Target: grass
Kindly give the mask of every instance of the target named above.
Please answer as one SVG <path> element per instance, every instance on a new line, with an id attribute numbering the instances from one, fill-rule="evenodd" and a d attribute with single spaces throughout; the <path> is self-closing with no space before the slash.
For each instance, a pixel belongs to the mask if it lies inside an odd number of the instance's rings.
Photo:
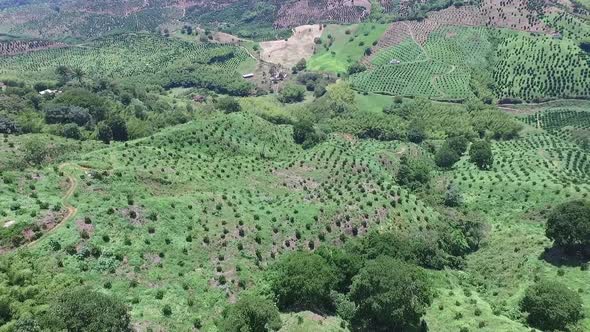
<path id="1" fill-rule="evenodd" d="M 381 113 L 383 109 L 389 106 L 393 103 L 393 97 L 384 95 L 376 94 L 366 94 L 357 93 L 355 98 L 357 106 L 361 110 L 372 112 Z"/>
<path id="2" fill-rule="evenodd" d="M 335 332 L 348 331 L 348 329 L 341 326 L 341 320 L 336 317 L 324 317 L 307 311 L 297 313 L 283 314 L 281 317 L 283 323 L 283 327 L 278 331 L 283 332 L 299 332 L 316 331 Z"/>
<path id="3" fill-rule="evenodd" d="M 385 31 L 388 26 L 384 24 L 366 23 L 348 26 L 336 25 L 328 25 L 325 27 L 321 37 L 322 45 L 317 45 L 317 49 L 316 54 L 307 62 L 307 68 L 311 70 L 336 72 L 337 73 L 345 73 L 349 65 L 359 61 L 363 57 L 365 49 L 372 47 L 373 43 L 377 41 Z M 330 46 L 330 40 L 333 41 Z"/>

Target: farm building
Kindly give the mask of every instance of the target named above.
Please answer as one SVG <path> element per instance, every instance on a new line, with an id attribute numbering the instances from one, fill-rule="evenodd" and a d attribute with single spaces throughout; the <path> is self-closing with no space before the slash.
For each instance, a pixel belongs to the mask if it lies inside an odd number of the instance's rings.
<path id="1" fill-rule="evenodd" d="M 192 97 L 193 101 L 201 103 L 205 102 L 206 98 L 205 96 L 200 95 L 196 95 Z"/>
<path id="2" fill-rule="evenodd" d="M 247 73 L 249 74 L 245 74 L 244 73 L 243 78 L 245 78 L 245 79 L 254 77 L 254 74 L 252 73 Z"/>
<path id="3" fill-rule="evenodd" d="M 288 74 L 282 71 L 277 71 L 279 72 L 272 72 L 271 75 L 271 82 L 276 84 L 277 83 L 286 79 Z"/>
<path id="4" fill-rule="evenodd" d="M 61 91 L 57 90 L 45 89 L 47 90 L 44 90 L 40 92 L 39 93 L 39 94 L 44 96 L 47 95 L 53 95 L 61 93 Z"/>

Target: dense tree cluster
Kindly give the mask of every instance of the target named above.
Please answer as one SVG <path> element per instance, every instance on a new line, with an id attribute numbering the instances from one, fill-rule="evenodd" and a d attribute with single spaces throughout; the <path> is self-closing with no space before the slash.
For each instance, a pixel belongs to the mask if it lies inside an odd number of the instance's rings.
<path id="1" fill-rule="evenodd" d="M 590 246 L 590 202 L 577 200 L 561 204 L 554 208 L 547 219 L 546 232 L 547 237 L 553 240 L 556 246 L 562 247 L 570 251 L 576 251 L 584 248 Z"/>
<path id="2" fill-rule="evenodd" d="M 527 288 L 524 297 L 521 302 L 521 310 L 528 314 L 527 320 L 531 326 L 538 328 L 544 331 L 562 331 L 567 329 L 568 325 L 573 324 L 582 318 L 582 302 L 579 294 L 561 283 L 549 281 L 541 281 Z"/>
<path id="3" fill-rule="evenodd" d="M 337 313 L 350 322 L 352 331 L 404 331 L 420 325 L 420 320 L 432 299 L 430 282 L 422 269 L 416 266 L 419 254 L 411 258 L 410 240 L 399 242 L 400 238 L 393 234 L 384 234 L 372 233 L 370 237 L 347 245 L 345 249 L 326 247 L 320 249 L 317 253 L 295 252 L 284 255 L 272 268 L 268 274 L 273 292 L 276 294 L 279 308 L 286 310 L 310 310 L 322 313 Z"/>
<path id="4" fill-rule="evenodd" d="M 493 153 L 491 147 L 491 143 L 485 140 L 481 140 L 473 143 L 470 148 L 469 153 L 471 163 L 472 162 L 479 168 L 483 170 L 492 168 L 493 162 Z"/>
<path id="5" fill-rule="evenodd" d="M 48 317 L 51 326 L 58 330 L 77 331 L 83 332 L 100 331 L 105 331 L 122 332 L 131 331 L 130 326 L 130 318 L 127 312 L 127 307 L 118 300 L 110 296 L 87 289 L 80 288 L 63 292 L 57 296 L 50 306 L 50 310 Z"/>

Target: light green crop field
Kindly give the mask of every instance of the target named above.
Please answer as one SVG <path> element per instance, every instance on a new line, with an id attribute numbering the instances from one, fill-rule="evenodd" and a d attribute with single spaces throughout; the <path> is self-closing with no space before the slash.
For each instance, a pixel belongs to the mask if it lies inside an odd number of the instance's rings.
<path id="1" fill-rule="evenodd" d="M 324 30 L 321 37 L 322 45 L 316 45 L 317 51 L 307 63 L 307 68 L 311 70 L 323 71 L 327 71 L 339 73 L 345 72 L 350 65 L 360 60 L 364 55 L 365 49 L 372 47 L 374 42 L 378 41 L 385 31 L 388 25 L 382 24 L 364 23 L 350 26 L 334 25 L 328 25 Z M 333 41 L 330 46 L 330 39 Z"/>
<path id="2" fill-rule="evenodd" d="M 528 329 L 516 321 L 522 317 L 518 307 L 526 287 L 543 278 L 563 282 L 582 296 L 584 303 L 590 302 L 590 287 L 587 282 L 588 272 L 578 265 L 568 261 L 554 251 L 545 235 L 544 220 L 551 208 L 560 203 L 575 199 L 587 199 L 590 192 L 589 178 L 590 172 L 590 163 L 588 151 L 573 143 L 563 133 L 573 123 L 582 122 L 581 127 L 588 127 L 587 112 L 579 110 L 548 109 L 539 114 L 523 117 L 524 122 L 536 125 L 537 118 L 547 125 L 540 129 L 526 129 L 522 138 L 494 144 L 495 164 L 491 171 L 481 172 L 466 160 L 461 160 L 452 173 L 441 175 L 441 181 L 449 181 L 461 187 L 466 204 L 473 208 L 472 212 L 482 212 L 490 225 L 489 238 L 477 252 L 469 256 L 465 272 L 446 272 L 440 275 L 440 292 L 427 314 L 428 326 L 434 330 L 457 330 L 465 327 L 469 330 L 488 331 L 524 331 Z M 582 330 L 590 329 L 590 321 L 587 317 L 581 324 Z"/>
<path id="3" fill-rule="evenodd" d="M 583 16 L 560 12 L 537 17 L 560 34 L 534 33 L 479 26 L 451 26 L 422 11 L 433 7 L 457 15 L 475 15 L 473 3 L 370 1 L 378 10 L 367 16 L 362 7 L 348 8 L 342 18 L 363 13 L 360 25 L 322 25 L 323 32 L 304 70 L 289 70 L 258 59 L 258 45 L 250 40 L 241 45 L 201 42 L 183 34 L 166 38 L 152 25 L 177 8 L 178 2 L 160 11 L 148 6 L 133 29 L 148 28 L 153 32 L 111 34 L 56 49 L 42 49 L 50 44 L 33 44 L 39 50 L 0 58 L 0 280 L 0 332 L 67 330 L 81 319 L 92 320 L 103 314 L 95 304 L 109 302 L 121 309 L 95 325 L 121 324 L 121 331 L 156 332 L 179 331 L 236 332 L 263 320 L 281 321 L 280 332 L 367 332 L 371 331 L 446 332 L 533 332 L 545 322 L 538 322 L 524 300 L 533 286 L 556 280 L 565 300 L 545 308 L 551 317 L 562 305 L 574 308 L 566 332 L 590 331 L 590 247 L 587 242 L 564 243 L 550 231 L 559 207 L 581 212 L 590 200 L 590 99 L 590 27 Z M 254 1 L 236 0 L 223 10 L 201 13 L 203 7 L 187 8 L 185 21 L 205 19 L 209 30 L 241 32 L 261 40 L 287 32 L 269 17 L 283 14 L 281 7 Z M 394 37 L 383 22 L 394 15 L 420 15 L 420 22 L 403 22 L 409 33 Z M 88 14 L 101 32 L 129 28 L 131 16 L 111 21 L 103 14 Z M 84 290 L 92 312 L 82 317 L 58 317 L 67 305 L 81 313 L 78 292 L 69 300 L 70 290 Z M 67 20 L 67 14 L 46 16 L 38 27 L 53 26 L 51 20 Z M 95 35 L 90 23 L 70 38 Z M 557 232 L 565 232 L 575 218 L 564 218 Z M 292 10 L 312 15 L 313 7 L 294 6 Z M 11 44 L 4 53 L 26 50 L 21 44 Z M 32 13 L 39 13 L 41 0 L 31 0 Z M 55 95 L 40 96 L 40 89 L 59 89 Z M 239 74 L 256 71 L 256 79 L 246 80 Z M 131 5 L 113 2 L 111 10 Z M 489 25 L 501 26 L 501 21 L 503 13 Z M 533 0 L 527 10 L 542 6 Z M 77 27 L 83 20 L 59 27 Z M 583 212 L 578 223 L 589 222 Z M 264 332 L 270 325 L 250 329 Z"/>

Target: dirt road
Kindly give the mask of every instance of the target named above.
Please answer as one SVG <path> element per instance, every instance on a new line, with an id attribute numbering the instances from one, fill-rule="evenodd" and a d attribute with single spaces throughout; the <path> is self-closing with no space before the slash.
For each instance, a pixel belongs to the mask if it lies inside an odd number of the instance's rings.
<path id="1" fill-rule="evenodd" d="M 59 222 L 52 228 L 45 233 L 39 238 L 26 244 L 25 247 L 30 247 L 34 245 L 41 239 L 50 234 L 65 224 L 69 220 L 77 213 L 77 208 L 69 204 L 69 200 L 75 192 L 78 186 L 78 181 L 76 177 L 68 173 L 67 178 L 68 187 L 62 198 L 62 205 L 66 208 L 67 212 Z M 68 166 L 72 166 L 80 168 L 80 166 L 73 164 L 68 163 L 64 163 L 59 166 L 59 170 L 62 171 Z"/>

